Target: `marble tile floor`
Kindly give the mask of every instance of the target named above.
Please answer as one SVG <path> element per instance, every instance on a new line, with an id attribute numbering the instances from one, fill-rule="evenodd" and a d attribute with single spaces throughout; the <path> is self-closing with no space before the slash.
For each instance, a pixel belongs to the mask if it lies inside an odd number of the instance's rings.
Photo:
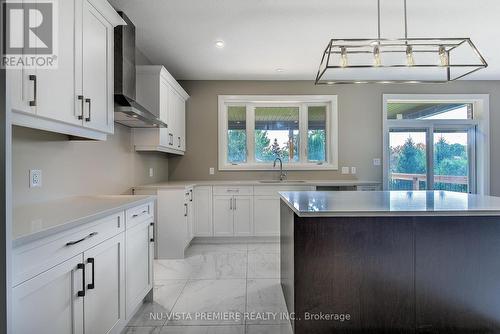
<path id="1" fill-rule="evenodd" d="M 181 260 L 156 260 L 154 267 L 154 301 L 144 303 L 128 324 L 123 333 L 128 334 L 250 334 L 292 334 L 286 315 L 286 308 L 279 281 L 280 260 L 278 243 L 242 243 L 194 244 L 186 250 L 186 258 Z"/>

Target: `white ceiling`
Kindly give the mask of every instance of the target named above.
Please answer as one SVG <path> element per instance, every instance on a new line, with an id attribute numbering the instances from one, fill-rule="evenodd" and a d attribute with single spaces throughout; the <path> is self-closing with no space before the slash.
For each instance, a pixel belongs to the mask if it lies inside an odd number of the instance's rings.
<path id="1" fill-rule="evenodd" d="M 135 24 L 137 29 L 137 46 L 154 64 L 163 64 L 178 79 L 219 80 L 229 79 L 248 80 L 314 80 L 321 54 L 330 38 L 355 38 L 376 37 L 376 0 L 144 0 L 110 0 L 115 7 L 124 11 Z M 500 0 L 408 0 L 408 37 L 470 37 L 488 62 L 489 67 L 470 76 L 474 80 L 500 80 Z M 381 0 L 382 14 L 382 37 L 403 37 L 403 0 Z M 222 49 L 217 49 L 214 44 L 216 40 L 224 40 L 226 46 Z M 284 72 L 277 72 L 276 68 L 283 68 Z"/>

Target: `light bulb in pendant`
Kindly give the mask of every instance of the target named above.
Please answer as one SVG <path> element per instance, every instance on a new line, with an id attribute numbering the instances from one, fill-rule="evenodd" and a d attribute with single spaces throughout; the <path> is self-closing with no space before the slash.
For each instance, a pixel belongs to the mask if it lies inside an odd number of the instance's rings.
<path id="1" fill-rule="evenodd" d="M 341 47 L 340 50 L 341 50 L 340 65 L 342 67 L 346 67 L 348 66 L 347 51 L 345 47 Z"/>
<path id="2" fill-rule="evenodd" d="M 414 56 L 413 53 L 413 49 L 411 45 L 408 45 L 406 48 L 406 54 L 407 62 L 407 66 L 414 66 L 415 64 Z"/>
<path id="3" fill-rule="evenodd" d="M 440 65 L 444 67 L 445 67 L 449 65 L 449 59 L 448 54 L 444 46 L 439 46 L 439 51 Z"/>
<path id="4" fill-rule="evenodd" d="M 373 50 L 374 62 L 374 66 L 378 67 L 382 65 L 381 60 L 380 53 L 380 49 L 378 45 L 376 45 Z"/>

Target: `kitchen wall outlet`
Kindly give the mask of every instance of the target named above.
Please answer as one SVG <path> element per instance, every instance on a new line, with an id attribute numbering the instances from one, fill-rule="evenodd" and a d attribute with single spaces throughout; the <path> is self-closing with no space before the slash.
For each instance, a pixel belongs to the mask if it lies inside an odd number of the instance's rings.
<path id="1" fill-rule="evenodd" d="M 153 177 L 154 175 L 154 168 L 149 168 L 149 177 Z"/>
<path id="2" fill-rule="evenodd" d="M 30 188 L 41 187 L 42 187 L 42 170 L 41 170 L 34 169 L 29 171 L 29 174 Z"/>
<path id="3" fill-rule="evenodd" d="M 351 167 L 351 174 L 356 174 L 357 172 L 357 168 L 355 167 Z"/>
<path id="4" fill-rule="evenodd" d="M 341 173 L 344 174 L 349 174 L 349 167 L 342 167 Z"/>
<path id="5" fill-rule="evenodd" d="M 214 175 L 215 173 L 215 169 L 212 167 L 209 168 L 209 173 L 210 175 Z"/>
<path id="6" fill-rule="evenodd" d="M 376 166 L 380 166 L 381 164 L 381 159 L 379 158 L 374 158 L 373 161 L 373 165 Z"/>

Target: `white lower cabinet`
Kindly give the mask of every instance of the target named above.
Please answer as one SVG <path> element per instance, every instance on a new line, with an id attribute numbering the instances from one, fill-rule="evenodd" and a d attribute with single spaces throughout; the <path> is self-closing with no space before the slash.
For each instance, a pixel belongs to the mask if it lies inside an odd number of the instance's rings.
<path id="1" fill-rule="evenodd" d="M 13 288 L 12 293 L 13 319 L 12 329 L 15 334 L 49 333 L 54 334 L 63 334 L 72 333 L 79 334 L 83 333 L 83 297 L 77 295 L 82 288 L 82 280 L 83 268 L 79 268 L 83 262 L 83 255 L 80 254 Z"/>
<path id="2" fill-rule="evenodd" d="M 249 236 L 253 235 L 253 196 L 245 195 L 238 196 L 222 195 L 215 195 L 213 198 L 214 232 L 214 236 Z"/>
<path id="3" fill-rule="evenodd" d="M 280 198 L 275 196 L 255 196 L 254 201 L 254 234 L 257 236 L 279 236 L 280 232 Z"/>
<path id="4" fill-rule="evenodd" d="M 79 333 L 92 334 L 121 333 L 128 319 L 126 311 L 133 312 L 152 288 L 153 233 L 151 224 L 153 223 L 153 203 L 151 202 L 82 226 L 37 240 L 13 249 L 13 264 L 21 260 L 27 268 L 38 268 L 38 271 L 28 270 L 14 265 L 15 282 L 12 290 L 13 318 L 12 332 L 18 334 L 47 333 L 54 334 Z M 41 263 L 39 258 L 46 258 L 49 260 Z"/>
<path id="5" fill-rule="evenodd" d="M 152 220 L 145 220 L 145 221 L 127 229 L 125 233 L 126 287 L 126 297 L 127 301 L 126 308 L 126 315 L 127 319 L 131 318 L 137 306 L 152 287 L 153 281 L 153 260 L 154 252 L 153 245 L 154 239 L 152 230 L 153 226 Z"/>
<path id="6" fill-rule="evenodd" d="M 212 212 L 212 186 L 196 186 L 193 191 L 194 193 L 193 197 L 194 203 L 193 232 L 193 236 L 198 237 L 205 237 L 213 235 Z"/>
<path id="7" fill-rule="evenodd" d="M 234 236 L 249 236 L 253 235 L 253 221 L 254 223 L 253 214 L 253 196 L 234 196 L 234 204 L 233 209 L 234 217 L 233 215 Z"/>
<path id="8" fill-rule="evenodd" d="M 92 248 L 84 253 L 84 258 L 86 269 L 86 290 L 84 298 L 84 329 L 86 334 L 103 333 L 119 333 L 123 327 L 125 322 L 125 280 L 124 245 L 124 236 L 122 233 Z"/>
<path id="9" fill-rule="evenodd" d="M 213 205 L 214 227 L 214 236 L 233 236 L 234 231 L 233 226 L 233 205 L 234 197 L 227 195 L 214 195 L 213 198 Z"/>

